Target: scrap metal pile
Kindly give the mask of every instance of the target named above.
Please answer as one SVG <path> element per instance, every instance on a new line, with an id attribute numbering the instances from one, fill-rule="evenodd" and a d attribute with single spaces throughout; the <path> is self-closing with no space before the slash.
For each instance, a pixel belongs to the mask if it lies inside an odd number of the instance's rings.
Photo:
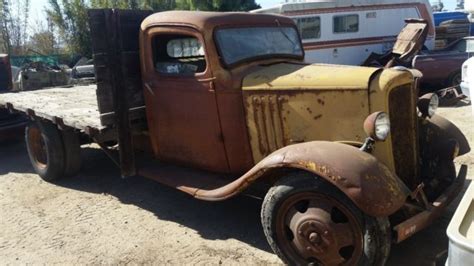
<path id="1" fill-rule="evenodd" d="M 14 77 L 13 89 L 16 91 L 33 90 L 49 87 L 60 86 L 69 84 L 70 78 L 69 70 L 64 67 L 54 66 L 41 62 L 31 62 L 26 64 L 21 67 L 19 72 L 16 77 Z"/>

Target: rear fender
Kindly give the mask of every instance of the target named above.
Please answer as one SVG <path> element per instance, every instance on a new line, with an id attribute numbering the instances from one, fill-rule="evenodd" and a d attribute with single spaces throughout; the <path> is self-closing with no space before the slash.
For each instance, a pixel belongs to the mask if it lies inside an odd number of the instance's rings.
<path id="1" fill-rule="evenodd" d="M 194 196 L 206 200 L 223 200 L 239 193 L 255 181 L 271 174 L 274 169 L 289 168 L 305 170 L 323 178 L 338 188 L 344 193 L 366 214 L 377 217 L 390 215 L 402 207 L 409 193 L 408 189 L 402 181 L 385 166 L 379 162 L 375 157 L 352 146 L 339 143 L 320 141 L 315 141 L 287 146 L 276 151 L 265 158 L 244 175 L 228 185 L 215 190 L 208 191 L 199 189 Z"/>

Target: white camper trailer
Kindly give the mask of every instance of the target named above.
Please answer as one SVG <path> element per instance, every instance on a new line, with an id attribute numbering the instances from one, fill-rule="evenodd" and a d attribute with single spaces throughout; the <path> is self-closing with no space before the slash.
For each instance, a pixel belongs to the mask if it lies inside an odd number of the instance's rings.
<path id="1" fill-rule="evenodd" d="M 308 0 L 290 0 L 285 3 L 269 8 L 260 9 L 251 11 L 257 13 L 271 13 L 284 15 L 293 18 L 297 24 L 301 34 L 306 54 L 306 61 L 312 63 L 324 63 L 358 65 L 362 64 L 372 52 L 382 54 L 391 49 L 407 18 L 415 18 L 428 20 L 430 27 L 425 46 L 428 50 L 434 49 L 435 41 L 435 34 L 432 11 L 428 0 Z"/>

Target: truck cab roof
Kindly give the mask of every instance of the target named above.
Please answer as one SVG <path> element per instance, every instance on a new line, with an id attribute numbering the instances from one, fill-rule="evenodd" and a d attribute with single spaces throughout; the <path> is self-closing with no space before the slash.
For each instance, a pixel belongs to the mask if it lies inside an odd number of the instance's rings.
<path id="1" fill-rule="evenodd" d="M 151 27 L 161 25 L 168 25 L 189 26 L 197 29 L 202 32 L 207 31 L 213 31 L 216 27 L 229 25 L 233 27 L 241 25 L 253 26 L 263 24 L 294 25 L 294 23 L 290 18 L 278 15 L 264 14 L 255 14 L 240 12 L 213 12 L 179 11 L 167 11 L 153 14 L 147 17 L 141 24 L 141 30 L 144 31 Z"/>

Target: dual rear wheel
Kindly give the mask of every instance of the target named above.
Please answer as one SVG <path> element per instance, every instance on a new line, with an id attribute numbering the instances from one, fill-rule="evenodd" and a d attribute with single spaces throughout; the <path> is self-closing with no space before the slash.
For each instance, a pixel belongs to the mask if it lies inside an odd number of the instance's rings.
<path id="1" fill-rule="evenodd" d="M 25 140 L 30 160 L 34 169 L 43 180 L 50 182 L 65 176 L 71 176 L 75 175 L 79 172 L 81 165 L 80 144 L 78 136 L 73 130 L 59 130 L 54 124 L 43 121 L 37 121 L 29 124 L 25 129 Z"/>

